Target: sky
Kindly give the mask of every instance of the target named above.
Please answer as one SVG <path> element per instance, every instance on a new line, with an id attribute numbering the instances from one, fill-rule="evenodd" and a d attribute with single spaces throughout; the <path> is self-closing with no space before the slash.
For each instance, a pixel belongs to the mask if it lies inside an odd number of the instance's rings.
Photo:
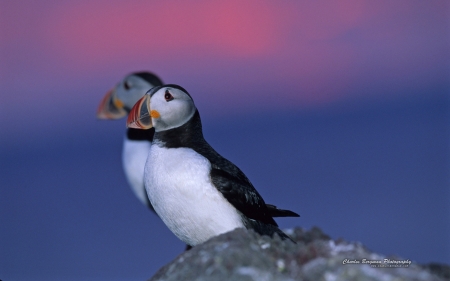
<path id="1" fill-rule="evenodd" d="M 95 1 L 0 1 L 0 128 L 3 133 L 0 141 L 0 280 L 145 280 L 183 251 L 184 246 L 165 226 L 136 199 L 128 187 L 122 171 L 120 155 L 126 120 L 107 121 L 95 119 L 96 109 L 103 95 L 124 76 L 133 71 L 148 70 L 158 74 L 165 83 L 179 84 L 191 94 L 201 114 L 206 139 L 219 153 L 239 166 L 249 178 L 267 202 L 301 213 L 301 218 L 278 219 L 281 228 L 318 226 L 334 238 L 359 241 L 375 252 L 398 256 L 421 263 L 450 263 L 450 100 L 450 4 L 446 1 L 283 1 Z"/>

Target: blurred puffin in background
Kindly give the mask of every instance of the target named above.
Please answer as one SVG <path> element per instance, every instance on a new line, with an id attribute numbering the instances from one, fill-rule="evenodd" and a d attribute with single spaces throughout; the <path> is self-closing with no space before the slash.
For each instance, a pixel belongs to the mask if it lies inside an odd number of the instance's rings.
<path id="1" fill-rule="evenodd" d="M 131 109 L 138 100 L 144 96 L 147 91 L 156 86 L 160 86 L 163 84 L 160 78 L 154 74 L 149 72 L 135 72 L 126 76 L 110 90 L 106 93 L 99 106 L 97 112 L 97 118 L 102 119 L 119 119 L 127 116 Z M 144 168 L 153 137 L 154 133 L 154 129 L 146 130 L 140 130 L 131 128 L 127 128 L 123 143 L 122 158 L 123 168 L 128 182 L 133 192 L 140 201 L 149 208 L 154 211 L 146 193 L 144 185 Z"/>

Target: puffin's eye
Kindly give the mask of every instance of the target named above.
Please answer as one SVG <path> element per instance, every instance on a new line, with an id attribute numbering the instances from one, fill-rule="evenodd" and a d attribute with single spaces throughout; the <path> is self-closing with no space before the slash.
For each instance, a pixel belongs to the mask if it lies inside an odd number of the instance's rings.
<path id="1" fill-rule="evenodd" d="M 124 84 L 124 88 L 127 90 L 131 89 L 130 88 L 130 85 L 127 80 L 126 82 L 125 80 Z"/>
<path id="2" fill-rule="evenodd" d="M 167 90 L 166 91 L 164 97 L 167 102 L 173 100 L 174 98 L 171 93 Z"/>

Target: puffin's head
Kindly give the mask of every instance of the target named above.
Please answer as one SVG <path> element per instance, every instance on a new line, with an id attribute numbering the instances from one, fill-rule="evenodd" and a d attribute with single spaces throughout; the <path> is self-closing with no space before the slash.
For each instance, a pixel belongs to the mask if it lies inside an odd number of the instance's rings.
<path id="1" fill-rule="evenodd" d="M 196 108 L 193 100 L 187 91 L 178 85 L 170 84 L 153 88 L 135 104 L 128 116 L 127 125 L 129 128 L 148 129 L 154 127 L 156 132 L 167 130 L 181 126 L 190 120 L 196 111 Z"/>
<path id="2" fill-rule="evenodd" d="M 150 89 L 156 86 L 162 86 L 162 81 L 155 75 L 148 72 L 136 72 L 128 75 L 113 88 L 106 93 L 99 106 L 97 112 L 97 117 L 100 119 L 117 119 L 126 116 L 130 111 L 134 104 Z"/>

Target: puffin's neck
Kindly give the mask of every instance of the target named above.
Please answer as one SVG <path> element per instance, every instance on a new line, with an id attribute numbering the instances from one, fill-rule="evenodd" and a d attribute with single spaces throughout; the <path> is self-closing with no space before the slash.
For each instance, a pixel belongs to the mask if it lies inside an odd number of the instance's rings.
<path id="1" fill-rule="evenodd" d="M 154 139 L 155 144 L 168 148 L 172 148 L 187 147 L 192 148 L 197 144 L 205 142 L 202 131 L 202 126 L 200 116 L 198 110 L 197 110 L 188 122 L 179 127 L 171 129 L 165 131 L 155 132 Z"/>
<path id="2" fill-rule="evenodd" d="M 127 139 L 137 141 L 147 141 L 152 142 L 155 133 L 155 129 L 153 128 L 147 130 L 143 130 L 139 129 L 128 128 L 126 133 L 127 135 Z"/>

